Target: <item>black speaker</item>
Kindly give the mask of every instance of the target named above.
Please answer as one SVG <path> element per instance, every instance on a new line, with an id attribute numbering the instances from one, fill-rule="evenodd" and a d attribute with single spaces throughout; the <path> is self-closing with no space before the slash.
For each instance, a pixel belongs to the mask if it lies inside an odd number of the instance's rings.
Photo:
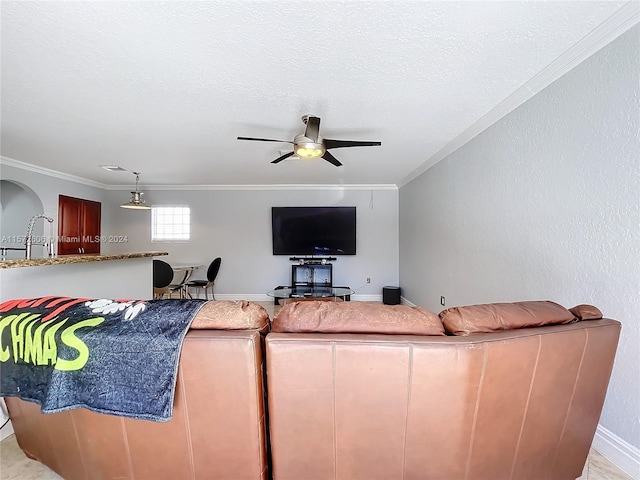
<path id="1" fill-rule="evenodd" d="M 393 286 L 384 286 L 383 289 L 383 303 L 387 305 L 396 305 L 401 303 L 401 288 Z"/>

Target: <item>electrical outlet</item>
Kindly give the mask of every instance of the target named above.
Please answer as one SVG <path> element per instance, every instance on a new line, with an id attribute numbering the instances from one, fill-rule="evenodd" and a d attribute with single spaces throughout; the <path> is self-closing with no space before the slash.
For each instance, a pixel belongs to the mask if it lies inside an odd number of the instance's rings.
<path id="1" fill-rule="evenodd" d="M 445 297 L 443 296 L 440 297 L 440 302 L 442 306 L 445 306 Z"/>
<path id="2" fill-rule="evenodd" d="M 369 284 L 371 283 L 371 278 L 369 277 L 366 278 L 366 283 Z"/>

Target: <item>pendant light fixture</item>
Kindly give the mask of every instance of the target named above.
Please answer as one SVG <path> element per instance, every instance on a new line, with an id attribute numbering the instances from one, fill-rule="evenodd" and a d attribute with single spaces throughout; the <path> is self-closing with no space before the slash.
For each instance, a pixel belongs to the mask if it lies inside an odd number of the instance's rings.
<path id="1" fill-rule="evenodd" d="M 121 205 L 122 208 L 135 209 L 143 209 L 147 210 L 152 208 L 147 206 L 143 198 L 142 199 L 143 192 L 138 191 L 138 187 L 140 172 L 132 172 L 136 177 L 135 187 L 135 191 L 131 192 L 131 198 L 129 202 Z"/>

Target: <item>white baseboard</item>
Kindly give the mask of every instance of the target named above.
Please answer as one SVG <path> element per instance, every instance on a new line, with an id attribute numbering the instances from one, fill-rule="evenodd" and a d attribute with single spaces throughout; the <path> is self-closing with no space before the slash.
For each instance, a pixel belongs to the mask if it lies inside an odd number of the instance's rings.
<path id="1" fill-rule="evenodd" d="M 383 298 L 381 294 L 355 294 L 351 295 L 351 301 L 373 302 L 382 302 Z"/>
<path id="2" fill-rule="evenodd" d="M 598 425 L 594 439 L 591 447 L 601 454 L 621 470 L 630 476 L 635 480 L 640 480 L 640 450 L 617 436 L 601 425 Z"/>
<path id="3" fill-rule="evenodd" d="M 402 305 L 413 306 L 411 307 L 416 306 L 416 305 L 409 301 L 404 297 L 401 297 L 401 303 Z"/>

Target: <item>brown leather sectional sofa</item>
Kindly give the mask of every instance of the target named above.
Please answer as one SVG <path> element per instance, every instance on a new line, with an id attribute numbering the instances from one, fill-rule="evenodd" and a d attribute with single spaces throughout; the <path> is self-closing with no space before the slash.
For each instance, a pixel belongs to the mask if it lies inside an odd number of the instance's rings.
<path id="1" fill-rule="evenodd" d="M 185 479 L 267 479 L 268 471 L 263 375 L 263 344 L 269 321 L 267 312 L 259 305 L 246 302 L 208 302 L 198 313 L 183 343 L 176 386 L 172 420 L 164 423 L 126 418 L 79 409 L 44 415 L 38 405 L 11 397 L 5 398 L 18 443 L 27 456 L 40 460 L 67 480 L 92 479 L 180 480 Z"/>
<path id="2" fill-rule="evenodd" d="M 581 475 L 602 409 L 620 332 L 620 322 L 604 319 L 596 308 L 582 305 L 569 311 L 552 302 L 528 302 L 461 307 L 446 310 L 438 316 L 420 308 L 351 302 L 300 302 L 282 307 L 264 338 L 267 321 L 259 310 L 238 324 L 213 312 L 205 321 L 196 320 L 186 338 L 182 353 L 173 419 L 165 424 L 99 414 L 80 409 L 49 415 L 40 414 L 38 406 L 12 398 L 6 398 L 19 444 L 28 455 L 40 460 L 68 479 L 111 478 L 150 479 L 261 479 L 294 480 L 421 479 L 536 480 L 575 479 Z M 263 401 L 263 364 L 266 368 L 267 402 Z M 243 330 L 223 330 L 245 326 Z"/>

